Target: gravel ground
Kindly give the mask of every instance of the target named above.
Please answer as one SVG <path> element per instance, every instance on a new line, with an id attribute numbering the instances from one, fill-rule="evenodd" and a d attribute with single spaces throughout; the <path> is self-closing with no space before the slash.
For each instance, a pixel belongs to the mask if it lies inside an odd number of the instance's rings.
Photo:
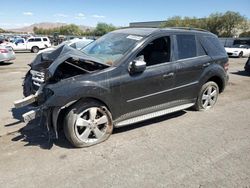
<path id="1" fill-rule="evenodd" d="M 250 188 L 250 182 L 250 87 L 250 76 L 242 70 L 247 59 L 230 59 L 230 66 L 229 70 L 230 80 L 225 92 L 221 94 L 214 109 L 206 112 L 197 112 L 190 110 L 183 111 L 127 127 L 116 129 L 114 133 L 106 142 L 89 148 L 73 149 L 62 134 L 57 141 L 49 140 L 45 129 L 35 123 L 27 125 L 21 122 L 21 113 L 28 110 L 24 108 L 19 110 L 12 109 L 13 101 L 22 97 L 21 85 L 23 76 L 28 69 L 27 64 L 36 56 L 31 53 L 17 53 L 17 59 L 13 63 L 0 65 L 0 96 L 1 100 L 0 107 L 0 187 L 125 187 L 213 187 L 235 187 Z"/>

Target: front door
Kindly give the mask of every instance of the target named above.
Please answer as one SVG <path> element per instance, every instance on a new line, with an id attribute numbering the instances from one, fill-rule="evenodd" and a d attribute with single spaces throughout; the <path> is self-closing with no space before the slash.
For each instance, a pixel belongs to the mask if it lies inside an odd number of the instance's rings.
<path id="1" fill-rule="evenodd" d="M 14 50 L 26 50 L 26 44 L 24 40 L 25 39 L 19 39 L 15 42 L 15 46 L 16 45 Z"/>
<path id="2" fill-rule="evenodd" d="M 148 112 L 155 111 L 167 102 L 171 101 L 172 97 L 170 94 L 173 87 L 174 79 L 175 66 L 170 60 L 171 54 L 170 37 L 166 36 L 155 39 L 147 44 L 145 48 L 138 53 L 136 57 L 141 59 L 143 58 L 147 65 L 147 67 L 145 71 L 141 73 L 136 73 L 132 75 L 127 71 L 124 74 L 122 80 L 125 81 L 121 84 L 121 88 L 122 108 L 123 114 L 131 114 L 139 115 L 144 114 Z"/>

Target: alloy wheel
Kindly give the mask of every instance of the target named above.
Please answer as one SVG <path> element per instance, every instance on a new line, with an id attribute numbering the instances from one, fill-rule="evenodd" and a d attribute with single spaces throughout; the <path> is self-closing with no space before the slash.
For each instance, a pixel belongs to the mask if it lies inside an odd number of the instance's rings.
<path id="1" fill-rule="evenodd" d="M 75 123 L 75 132 L 78 139 L 87 144 L 93 144 L 97 142 L 99 142 L 104 139 L 110 134 L 110 130 L 112 126 L 109 125 L 113 123 L 111 123 L 109 118 L 107 112 L 102 109 L 98 107 L 91 107 L 81 112 L 83 113 L 78 114 Z"/>
<path id="2" fill-rule="evenodd" d="M 202 95 L 202 106 L 204 109 L 208 109 L 212 107 L 213 107 L 216 102 L 218 95 L 218 91 L 216 87 L 211 85 L 209 85 L 204 91 Z"/>

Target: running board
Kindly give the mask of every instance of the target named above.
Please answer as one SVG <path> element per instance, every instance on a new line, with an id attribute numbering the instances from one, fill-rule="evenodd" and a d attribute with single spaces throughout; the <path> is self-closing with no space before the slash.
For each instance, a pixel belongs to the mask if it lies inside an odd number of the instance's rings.
<path id="1" fill-rule="evenodd" d="M 120 127 L 132 124 L 137 123 L 150 119 L 164 115 L 168 114 L 182 110 L 186 109 L 194 105 L 194 103 L 190 103 L 186 104 L 170 108 L 158 111 L 143 115 L 135 117 L 125 120 L 119 122 L 115 124 L 115 127 Z"/>

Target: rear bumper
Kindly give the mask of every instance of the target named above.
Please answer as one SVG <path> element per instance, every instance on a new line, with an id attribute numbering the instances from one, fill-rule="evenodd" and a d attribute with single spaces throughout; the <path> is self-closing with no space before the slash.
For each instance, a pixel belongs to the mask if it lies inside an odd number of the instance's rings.
<path id="1" fill-rule="evenodd" d="M 2 61 L 2 62 L 15 60 L 16 59 L 15 55 L 4 55 L 3 57 L 1 53 L 0 62 Z"/>

